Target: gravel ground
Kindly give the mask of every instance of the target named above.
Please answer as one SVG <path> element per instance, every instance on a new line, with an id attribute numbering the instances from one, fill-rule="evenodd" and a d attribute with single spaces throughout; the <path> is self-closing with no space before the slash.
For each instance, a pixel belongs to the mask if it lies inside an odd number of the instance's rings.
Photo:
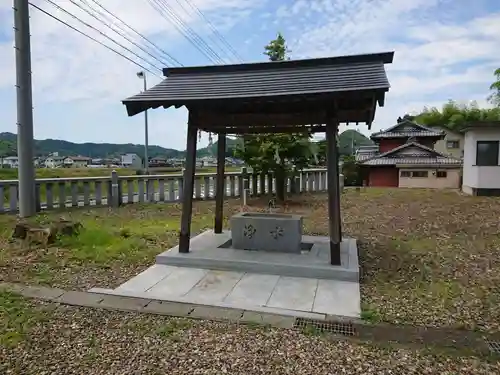
<path id="1" fill-rule="evenodd" d="M 491 375 L 500 374 L 500 365 L 479 358 L 428 354 L 409 349 L 379 348 L 370 345 L 344 341 L 332 341 L 320 336 L 308 335 L 294 331 L 171 318 L 47 304 L 3 295 L 2 327 L 10 331 L 10 335 L 4 333 L 0 348 L 0 374 L 89 374 L 246 374 L 347 374 L 351 375 L 362 374 L 486 374 Z M 24 331 L 13 341 L 12 330 L 16 328 Z M 11 340 L 4 340 L 9 335 Z"/>
<path id="2" fill-rule="evenodd" d="M 344 234 L 357 238 L 362 272 L 361 286 L 363 318 L 373 321 L 432 326 L 447 326 L 491 332 L 500 332 L 500 256 L 500 202 L 499 198 L 463 196 L 455 191 L 442 191 L 419 189 L 347 189 L 342 196 L 342 213 Z M 8 240 L 16 217 L 0 215 L 0 281 L 42 284 L 70 289 L 87 289 L 91 287 L 115 287 L 154 263 L 154 257 L 161 251 L 177 244 L 181 210 L 181 205 L 175 204 L 136 205 L 124 206 L 117 210 L 101 209 L 68 211 L 67 218 L 81 221 L 86 229 L 78 238 L 65 240 L 47 251 L 23 249 L 20 245 Z M 324 235 L 328 233 L 326 194 L 296 196 L 288 204 L 287 211 L 303 214 L 306 233 Z M 192 232 L 196 233 L 213 226 L 214 202 L 194 202 Z M 226 228 L 231 214 L 240 210 L 240 200 L 225 201 Z M 266 210 L 267 199 L 249 200 L 250 210 Z M 36 220 L 44 222 L 59 218 L 60 212 L 43 214 Z"/>

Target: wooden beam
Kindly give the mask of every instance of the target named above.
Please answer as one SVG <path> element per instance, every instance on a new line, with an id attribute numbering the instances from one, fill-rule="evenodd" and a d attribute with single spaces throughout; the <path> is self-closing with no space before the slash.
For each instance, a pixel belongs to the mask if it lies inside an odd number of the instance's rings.
<path id="1" fill-rule="evenodd" d="M 330 250 L 330 263 L 333 265 L 340 265 L 341 263 L 340 249 L 341 243 L 340 218 L 339 179 L 339 175 L 337 138 L 338 124 L 337 119 L 329 119 L 327 128 L 326 129 L 327 151 L 327 168 L 328 190 L 328 199 Z"/>
<path id="2" fill-rule="evenodd" d="M 281 126 L 308 125 L 311 124 L 320 124 L 324 123 L 326 119 L 325 112 L 303 113 L 305 112 L 291 113 L 235 113 L 216 113 L 208 111 L 196 111 L 196 122 L 198 126 L 206 128 L 212 128 L 221 127 L 221 124 L 234 124 L 233 127 L 241 127 L 260 126 L 264 127 Z"/>
<path id="3" fill-rule="evenodd" d="M 216 200 L 215 207 L 214 233 L 222 233 L 223 225 L 223 207 L 225 191 L 225 160 L 226 142 L 226 138 L 225 134 L 219 134 L 218 138 L 217 153 L 217 166 L 216 183 L 215 200 Z"/>
<path id="4" fill-rule="evenodd" d="M 252 127 L 234 127 L 230 128 L 226 127 L 206 128 L 200 128 L 204 131 L 216 133 L 235 134 L 243 135 L 246 134 L 255 134 L 278 133 L 301 133 L 312 132 L 312 133 L 325 131 L 325 125 L 321 125 L 319 126 L 292 126 L 264 127 L 260 126 Z"/>
<path id="5" fill-rule="evenodd" d="M 190 237 L 190 230 L 192 214 L 192 209 L 194 185 L 196 154 L 197 135 L 198 131 L 197 127 L 195 126 L 189 120 L 188 125 L 187 141 L 186 152 L 186 159 L 185 172 L 183 178 L 183 201 L 182 208 L 181 225 L 179 237 L 179 253 L 189 253 Z"/>

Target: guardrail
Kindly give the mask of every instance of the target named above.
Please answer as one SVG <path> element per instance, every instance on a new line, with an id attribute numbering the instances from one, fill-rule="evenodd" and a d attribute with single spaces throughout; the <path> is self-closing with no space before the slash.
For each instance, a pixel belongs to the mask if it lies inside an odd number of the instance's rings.
<path id="1" fill-rule="evenodd" d="M 36 179 L 36 199 L 38 211 L 76 207 L 118 206 L 124 204 L 162 202 L 178 202 L 182 200 L 182 194 L 183 174 L 142 175 L 136 176 L 118 176 L 114 170 L 109 177 L 91 177 L 40 179 Z M 248 196 L 256 196 L 275 193 L 275 181 L 272 175 L 257 175 L 249 173 L 243 168 L 241 172 L 229 172 L 225 174 L 226 191 L 226 197 L 239 197 L 243 188 L 245 175 L 248 179 Z M 327 180 L 326 169 L 305 169 L 292 179 L 288 178 L 287 189 L 288 193 L 313 192 L 322 192 L 327 190 Z M 18 180 L 0 180 L 0 213 L 17 213 L 19 206 L 19 195 Z M 195 175 L 194 198 L 201 200 L 215 199 L 215 189 L 216 173 L 199 173 Z M 341 188 L 344 181 L 341 177 Z"/>

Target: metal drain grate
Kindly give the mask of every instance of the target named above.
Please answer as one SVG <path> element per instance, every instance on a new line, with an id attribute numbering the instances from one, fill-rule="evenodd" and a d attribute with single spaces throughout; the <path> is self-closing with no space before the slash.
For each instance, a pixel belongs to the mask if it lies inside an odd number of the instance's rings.
<path id="1" fill-rule="evenodd" d="M 320 333 L 330 333 L 347 336 L 355 336 L 355 328 L 351 323 L 347 323 L 339 322 L 318 320 L 303 318 L 296 318 L 294 325 L 294 328 L 306 331 L 309 330 Z"/>
<path id="2" fill-rule="evenodd" d="M 495 354 L 500 355 L 500 342 L 498 341 L 492 341 L 485 339 L 485 341 L 491 353 Z"/>

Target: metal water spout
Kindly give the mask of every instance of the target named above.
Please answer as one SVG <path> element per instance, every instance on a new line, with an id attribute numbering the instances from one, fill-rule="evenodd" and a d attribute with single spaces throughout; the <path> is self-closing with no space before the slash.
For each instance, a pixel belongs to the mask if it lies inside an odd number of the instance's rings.
<path id="1" fill-rule="evenodd" d="M 271 213 L 274 211 L 272 210 L 276 208 L 276 202 L 274 198 L 273 197 L 270 201 L 269 199 L 268 206 L 268 212 Z"/>

